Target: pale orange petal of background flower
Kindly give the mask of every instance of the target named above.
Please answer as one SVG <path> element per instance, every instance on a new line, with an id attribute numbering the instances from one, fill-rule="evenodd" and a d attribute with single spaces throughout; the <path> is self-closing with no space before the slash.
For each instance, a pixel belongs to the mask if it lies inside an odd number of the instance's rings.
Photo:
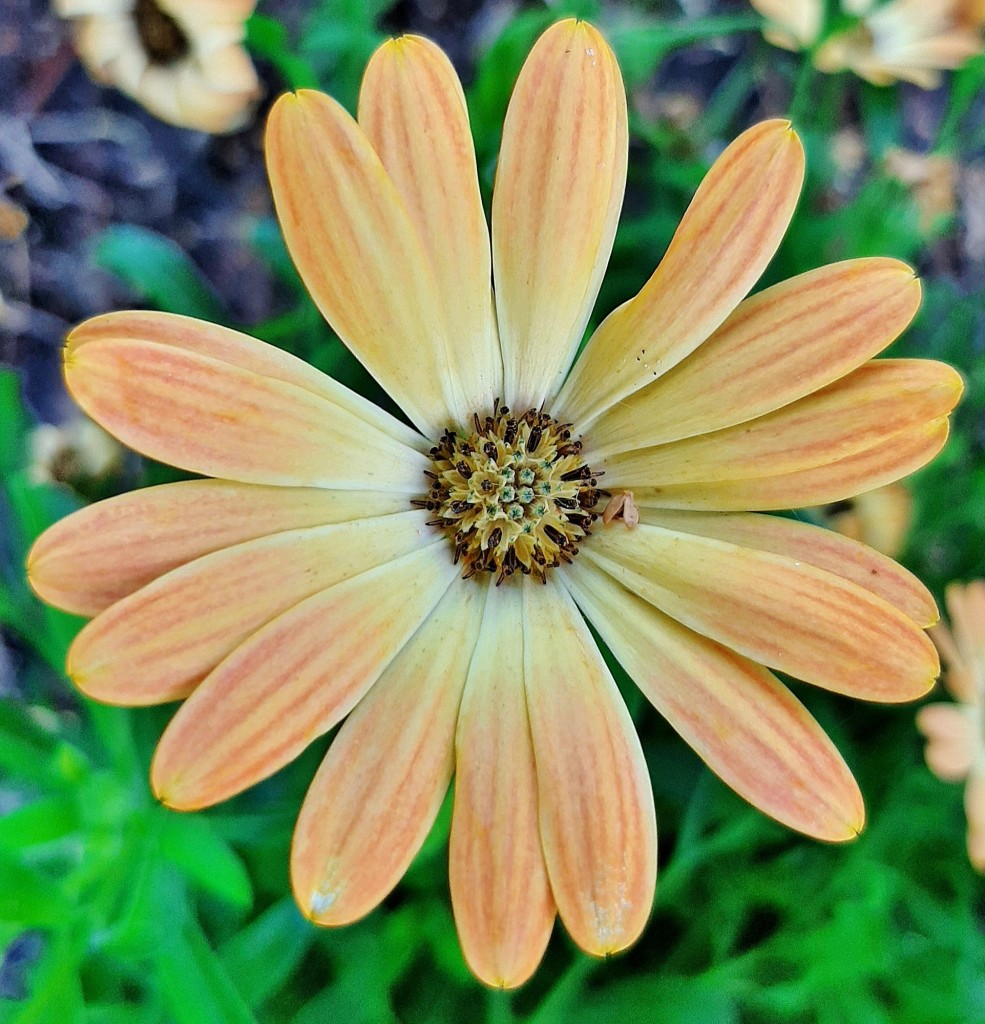
<path id="1" fill-rule="evenodd" d="M 506 585 L 490 595 L 462 703 L 457 732 L 455 793 L 449 856 L 449 880 L 456 923 L 463 954 L 472 971 L 488 985 L 507 989 L 520 985 L 532 975 L 544 954 L 554 924 L 555 910 L 541 844 L 538 817 L 537 779 L 524 687 L 523 601 L 520 589 Z"/>
<path id="2" fill-rule="evenodd" d="M 819 686 L 863 699 L 892 702 L 916 699 L 929 690 L 939 670 L 935 648 L 922 629 L 890 604 L 858 585 L 794 558 L 686 533 L 641 524 L 632 531 L 612 529 L 597 533 L 578 557 L 590 559 L 644 599 L 696 631 L 730 647 L 749 658 Z"/>
<path id="3" fill-rule="evenodd" d="M 615 452 L 668 442 L 741 423 L 780 408 L 843 377 L 883 349 L 903 331 L 920 305 L 920 286 L 909 267 L 892 259 L 870 258 L 832 264 L 790 279 L 745 300 L 715 333 L 678 366 L 602 414 L 591 428 L 592 446 Z"/>
<path id="4" fill-rule="evenodd" d="M 975 718 L 980 716 L 976 709 L 970 709 L 963 705 L 940 703 L 933 703 L 920 708 L 916 717 L 916 724 L 927 740 L 925 755 L 929 767 L 937 776 L 946 781 L 960 781 L 966 777 L 975 759 L 976 748 L 982 744 L 975 732 L 976 725 Z"/>
<path id="5" fill-rule="evenodd" d="M 441 49 L 427 39 L 408 35 L 383 43 L 366 67 L 359 98 L 358 120 L 403 199 L 429 259 L 449 336 L 453 341 L 447 352 L 450 361 L 444 372 L 457 380 L 463 396 L 464 412 L 491 409 L 495 398 L 503 396 L 503 370 L 492 296 L 490 239 L 479 190 L 475 156 L 464 94 L 454 68 Z"/>
<path id="6" fill-rule="evenodd" d="M 457 574 L 446 551 L 431 546 L 353 577 L 314 595 L 278 617 L 243 643 L 211 673 L 180 708 L 162 736 L 152 764 L 151 779 L 155 793 L 166 805 L 186 811 L 222 801 L 274 773 L 348 714 L 434 608 Z"/>
<path id="7" fill-rule="evenodd" d="M 538 782 L 541 835 L 552 890 L 561 919 L 574 941 L 587 952 L 600 956 L 622 950 L 638 938 L 651 911 L 656 875 L 656 825 L 651 786 L 639 740 L 625 704 L 595 642 L 570 596 L 559 587 L 524 587 L 524 676 Z"/>
<path id="8" fill-rule="evenodd" d="M 282 96 L 272 108 L 267 126 L 266 149 L 269 176 L 280 225 L 293 260 L 320 311 L 347 345 L 426 436 L 437 437 L 446 425 L 468 414 L 459 385 L 447 368 L 451 361 L 451 345 L 427 255 L 403 200 L 362 129 L 339 104 L 325 94 L 304 90 Z"/>
<path id="9" fill-rule="evenodd" d="M 488 590 L 463 581 L 454 584 L 342 725 L 309 789 L 297 821 L 291 853 L 292 886 L 299 905 L 315 923 L 334 927 L 357 920 L 373 909 L 398 883 L 429 832 L 450 784 L 453 770 L 456 720 Z"/>
<path id="10" fill-rule="evenodd" d="M 628 150 L 626 97 L 619 69 L 608 43 L 593 26 L 569 19 L 555 24 L 542 35 L 528 56 L 515 86 L 506 117 L 492 203 L 492 236 L 495 290 L 504 363 L 506 401 L 519 411 L 537 407 L 556 394 L 581 342 L 610 253 L 624 193 Z"/>
<path id="11" fill-rule="evenodd" d="M 858 786 L 836 747 L 801 703 L 769 671 L 675 622 L 589 564 L 578 560 L 565 579 L 569 589 L 604 641 L 648 699 L 722 780 L 756 807 L 786 825 L 819 839 L 838 841 L 854 838 L 864 826 L 864 808 Z"/>
<path id="12" fill-rule="evenodd" d="M 559 395 L 556 412 L 586 429 L 599 414 L 649 383 L 685 358 L 716 330 L 750 290 L 776 252 L 794 210 L 804 177 L 803 147 L 787 121 L 772 120 L 747 130 L 725 150 L 702 181 L 661 263 L 638 295 L 611 313 L 595 333 Z"/>

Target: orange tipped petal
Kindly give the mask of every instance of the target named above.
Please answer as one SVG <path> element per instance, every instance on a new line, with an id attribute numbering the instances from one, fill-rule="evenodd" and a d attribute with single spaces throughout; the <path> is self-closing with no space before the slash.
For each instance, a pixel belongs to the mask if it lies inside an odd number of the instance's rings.
<path id="1" fill-rule="evenodd" d="M 669 372 L 605 412 L 590 429 L 593 446 L 616 452 L 660 444 L 745 422 L 782 407 L 837 380 L 883 349 L 903 331 L 920 306 L 920 285 L 909 267 L 893 259 L 871 258 L 833 264 L 788 280 L 745 300 L 707 341 Z"/>
<path id="2" fill-rule="evenodd" d="M 314 488 L 267 487 L 220 480 L 193 480 L 142 489 L 95 503 L 59 521 L 37 539 L 28 558 L 28 578 L 35 591 L 48 603 L 80 615 L 93 616 L 169 571 L 212 552 L 275 533 L 406 511 L 407 495 Z"/>
<path id="3" fill-rule="evenodd" d="M 434 542 L 434 535 L 424 524 L 428 513 L 412 511 L 403 514 L 276 534 L 212 553 L 169 573 L 108 608 L 80 632 L 69 650 L 67 671 L 78 687 L 90 696 L 108 703 L 128 705 L 153 704 L 183 698 L 221 661 L 262 626 L 310 596 L 341 581 Z"/>
<path id="4" fill-rule="evenodd" d="M 658 268 L 637 296 L 611 313 L 597 330 L 562 391 L 558 404 L 564 416 L 583 426 L 684 359 L 721 325 L 764 271 L 778 247 L 796 206 L 804 176 L 804 156 L 801 142 L 786 121 L 772 119 L 747 130 L 725 150 L 706 175 Z"/>
<path id="5" fill-rule="evenodd" d="M 719 777 L 753 805 L 784 824 L 819 839 L 838 841 L 854 838 L 864 826 L 864 808 L 858 786 L 838 750 L 803 705 L 766 669 L 695 633 L 667 617 L 602 572 L 579 560 L 566 577 L 569 589 L 602 638 L 649 700 Z"/>
<path id="6" fill-rule="evenodd" d="M 647 509 L 642 514 L 642 521 L 647 524 L 725 541 L 744 547 L 773 552 L 820 568 L 851 581 L 885 600 L 923 628 L 935 623 L 939 617 L 936 604 L 930 592 L 915 576 L 891 559 L 873 549 L 827 529 L 781 517 L 755 514 L 721 514 Z"/>
<path id="7" fill-rule="evenodd" d="M 891 702 L 915 699 L 928 691 L 940 669 L 935 648 L 921 628 L 887 602 L 854 583 L 790 557 L 695 535 L 642 524 L 632 531 L 610 529 L 596 534 L 581 553 L 651 604 L 692 629 L 752 659 L 822 687 L 864 699 Z"/>
<path id="8" fill-rule="evenodd" d="M 464 956 L 472 971 L 487 985 L 510 989 L 528 980 L 540 962 L 554 926 L 555 908 L 547 875 L 538 822 L 537 778 L 524 692 L 523 611 L 520 589 L 506 585 L 490 595 L 461 707 L 457 735 L 455 797 L 450 844 L 449 879 L 457 928 Z"/>
<path id="9" fill-rule="evenodd" d="M 422 451 L 427 447 L 420 435 L 364 397 L 355 393 L 302 360 L 278 348 L 226 327 L 189 317 L 153 311 L 121 311 L 101 315 L 84 322 L 72 331 L 68 339 L 69 347 L 74 350 L 90 342 L 117 339 L 143 340 L 173 347 L 213 359 L 308 391 L 343 409 L 396 440 Z"/>
<path id="10" fill-rule="evenodd" d="M 538 782 L 541 835 L 551 886 L 560 917 L 574 941 L 587 952 L 600 956 L 624 949 L 638 938 L 651 911 L 656 875 L 656 826 L 652 792 L 640 744 L 623 700 L 582 617 L 568 594 L 559 588 L 526 586 L 524 590 L 524 676 Z"/>
<path id="11" fill-rule="evenodd" d="M 917 713 L 916 724 L 927 740 L 925 753 L 928 766 L 940 778 L 947 781 L 958 781 L 966 777 L 975 759 L 980 741 L 976 733 L 978 710 L 954 704 L 936 703 L 924 706 Z"/>
<path id="12" fill-rule="evenodd" d="M 700 482 L 643 487 L 637 484 L 633 489 L 637 505 L 645 506 L 716 511 L 783 510 L 835 502 L 899 479 L 912 473 L 933 459 L 945 445 L 949 429 L 947 417 L 942 418 L 900 432 L 848 457 L 798 470 L 752 478 L 732 479 L 725 469 L 720 479 Z"/>
<path id="13" fill-rule="evenodd" d="M 281 96 L 271 109 L 266 136 L 267 165 L 276 209 L 288 249 L 318 308 L 347 345 L 426 436 L 437 437 L 448 423 L 462 421 L 469 412 L 453 375 L 447 372 L 451 347 L 426 252 L 400 194 L 361 128 L 337 102 L 321 93 L 304 90 Z"/>
<path id="14" fill-rule="evenodd" d="M 143 454 L 192 472 L 249 483 L 356 488 L 413 493 L 420 490 L 421 474 L 428 463 L 422 454 L 372 427 L 347 409 L 306 388 L 170 344 L 120 337 L 97 338 L 78 345 L 71 335 L 65 353 L 65 377 L 70 391 L 83 409 L 114 436 Z"/>
<path id="15" fill-rule="evenodd" d="M 619 69 L 609 45 L 592 25 L 570 19 L 552 25 L 539 39 L 527 59 L 516 84 L 506 117 L 492 203 L 494 279 L 508 402 L 519 410 L 538 406 L 555 395 L 581 342 L 607 263 L 624 194 L 628 151 L 626 97 Z"/>
<path id="16" fill-rule="evenodd" d="M 152 766 L 151 779 L 155 794 L 168 806 L 185 811 L 222 801 L 274 773 L 349 713 L 435 607 L 457 572 L 443 546 L 433 545 L 339 583 L 296 605 L 247 639 L 208 676 L 175 715 L 159 743 Z"/>
<path id="17" fill-rule="evenodd" d="M 915 426 L 933 421 L 955 407 L 964 386 L 959 375 L 948 365 L 929 360 L 886 360 L 870 361 L 846 377 L 786 407 L 752 421 L 688 439 L 606 457 L 606 487 L 652 487 L 728 479 L 736 480 L 797 472 L 850 457 Z M 594 465 L 603 459 L 586 443 L 586 461 Z"/>
<path id="18" fill-rule="evenodd" d="M 291 854 L 292 885 L 301 910 L 317 924 L 332 926 L 353 922 L 372 910 L 394 887 L 419 849 L 435 819 L 452 777 L 456 720 L 485 600 L 484 590 L 467 582 L 451 586 L 442 600 L 341 727 L 309 789 L 298 819 Z"/>
<path id="19" fill-rule="evenodd" d="M 358 120 L 402 197 L 429 259 L 449 335 L 456 342 L 449 347 L 446 374 L 459 381 L 467 411 L 492 408 L 494 399 L 503 395 L 502 362 L 492 303 L 490 241 L 479 189 L 475 156 L 464 94 L 453 66 L 438 46 L 422 37 L 409 35 L 385 42 L 376 52 L 365 70 L 360 94 Z"/>

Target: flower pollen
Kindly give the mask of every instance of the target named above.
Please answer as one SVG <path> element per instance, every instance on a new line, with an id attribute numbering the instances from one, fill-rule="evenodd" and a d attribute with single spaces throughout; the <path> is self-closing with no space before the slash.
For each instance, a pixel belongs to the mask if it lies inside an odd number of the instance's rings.
<path id="1" fill-rule="evenodd" d="M 428 524 L 445 528 L 454 546 L 456 563 L 463 562 L 467 579 L 485 571 L 497 574 L 497 586 L 518 571 L 546 581 L 547 571 L 573 559 L 579 541 L 589 534 L 602 493 L 597 489 L 598 475 L 581 458 L 582 441 L 572 437 L 569 424 L 560 423 L 544 411 L 532 409 L 517 417 L 497 401 L 491 415 L 474 414 L 471 432 L 447 430 L 430 452 L 435 468 L 426 474 L 432 482 L 428 496 L 412 503 L 438 514 Z"/>

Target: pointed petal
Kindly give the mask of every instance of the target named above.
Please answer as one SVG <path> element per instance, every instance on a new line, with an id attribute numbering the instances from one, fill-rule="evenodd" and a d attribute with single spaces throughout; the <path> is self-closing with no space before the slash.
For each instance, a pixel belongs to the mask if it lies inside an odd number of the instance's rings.
<path id="1" fill-rule="evenodd" d="M 183 348 L 136 338 L 102 337 L 77 345 L 72 334 L 65 349 L 65 376 L 69 389 L 82 408 L 114 436 L 141 453 L 191 472 L 249 483 L 418 492 L 427 460 L 421 453 L 386 435 L 341 406 L 306 388 Z"/>
<path id="2" fill-rule="evenodd" d="M 527 59 L 516 84 L 506 117 L 492 203 L 494 279 L 508 402 L 518 410 L 537 407 L 557 393 L 581 341 L 610 253 L 624 193 L 628 150 L 626 98 L 618 65 L 605 39 L 589 24 L 569 19 L 553 25 L 539 39 Z"/>
<path id="3" fill-rule="evenodd" d="M 189 810 L 211 805 L 238 793 L 277 771 L 349 713 L 429 615 L 459 571 L 447 556 L 447 544 L 440 543 L 389 562 L 323 590 L 279 616 L 244 642 L 207 677 L 175 715 L 160 741 L 152 763 L 151 782 L 158 799 L 174 809 Z"/>
<path id="4" fill-rule="evenodd" d="M 629 714 L 593 638 L 569 595 L 561 587 L 528 585 L 523 587 L 525 685 L 538 782 L 541 835 L 552 890 L 561 918 L 572 938 L 584 951 L 601 956 L 626 948 L 640 935 L 651 910 L 656 876 L 656 826 L 652 792 L 642 750 Z"/>
<path id="5" fill-rule="evenodd" d="M 91 341 L 130 339 L 158 343 L 207 357 L 306 390 L 343 409 L 396 440 L 422 451 L 427 451 L 427 445 L 419 434 L 362 396 L 357 394 L 302 360 L 276 347 L 229 328 L 190 317 L 154 311 L 120 311 L 100 315 L 84 322 L 71 332 L 68 341 L 74 350 Z"/>
<path id="6" fill-rule="evenodd" d="M 155 704 L 185 697 L 216 665 L 265 624 L 312 595 L 343 580 L 436 542 L 434 531 L 424 526 L 428 513 L 413 511 L 396 515 L 275 534 L 207 555 L 175 570 L 108 608 L 80 631 L 69 651 L 67 671 L 77 686 L 89 696 L 107 703 L 129 705 Z"/>
<path id="7" fill-rule="evenodd" d="M 447 350 L 451 361 L 444 371 L 459 380 L 467 411 L 491 409 L 495 398 L 503 396 L 502 361 L 492 303 L 490 241 L 479 189 L 475 156 L 464 93 L 453 66 L 439 47 L 420 36 L 407 35 L 380 45 L 366 69 L 360 91 L 358 120 L 402 198 L 428 256 L 449 336 L 456 342 Z"/>
<path id="8" fill-rule="evenodd" d="M 851 581 L 885 600 L 923 628 L 933 624 L 939 617 L 934 597 L 917 578 L 893 560 L 868 547 L 827 529 L 775 516 L 755 514 L 722 514 L 645 509 L 641 513 L 641 521 L 650 525 L 721 540 L 744 547 L 773 552 L 820 568 Z"/>
<path id="9" fill-rule="evenodd" d="M 541 960 L 552 931 L 555 913 L 538 826 L 537 779 L 524 690 L 523 606 L 519 587 L 503 586 L 489 596 L 460 712 L 457 737 L 455 797 L 450 844 L 449 878 L 456 924 L 463 953 L 471 969 L 485 984 L 501 988 L 515 988 L 530 977 Z"/>
<path id="10" fill-rule="evenodd" d="M 291 853 L 292 886 L 300 908 L 314 923 L 327 926 L 345 925 L 366 915 L 392 890 L 421 846 L 436 817 L 452 777 L 456 719 L 485 601 L 485 589 L 461 581 L 451 586 L 437 606 L 346 720 L 309 788 L 297 822 Z"/>
<path id="11" fill-rule="evenodd" d="M 942 418 L 900 432 L 848 457 L 805 469 L 766 476 L 735 480 L 725 471 L 719 480 L 649 487 L 633 486 L 635 502 L 642 506 L 719 511 L 764 510 L 783 510 L 836 502 L 907 476 L 931 461 L 943 448 L 948 436 L 948 419 Z"/>
<path id="12" fill-rule="evenodd" d="M 916 724 L 927 740 L 925 755 L 928 766 L 940 778 L 946 781 L 959 781 L 967 776 L 977 755 L 980 742 L 976 734 L 978 709 L 960 705 L 941 703 L 933 703 L 920 708 L 916 716 Z"/>
<path id="13" fill-rule="evenodd" d="M 655 707 L 716 774 L 746 800 L 781 823 L 819 839 L 838 842 L 856 837 L 864 825 L 864 808 L 858 785 L 837 749 L 803 705 L 769 671 L 670 619 L 590 564 L 578 559 L 564 578 L 572 594 L 617 659 Z"/>
<path id="14" fill-rule="evenodd" d="M 684 359 L 721 325 L 765 270 L 783 237 L 798 199 L 804 175 L 803 147 L 787 121 L 771 120 L 748 129 L 725 150 L 706 175 L 656 271 L 637 296 L 611 313 L 597 330 L 560 394 L 557 405 L 564 417 L 586 428 L 600 413 L 646 385 Z"/>
<path id="15" fill-rule="evenodd" d="M 708 340 L 676 367 L 602 414 L 591 428 L 592 445 L 614 453 L 698 435 L 748 421 L 794 402 L 841 378 L 881 351 L 903 331 L 920 306 L 920 285 L 909 267 L 893 259 L 872 258 L 846 261 L 800 275 L 746 299 Z"/>
<path id="16" fill-rule="evenodd" d="M 305 90 L 281 96 L 270 111 L 266 139 L 268 171 L 278 216 L 289 251 L 317 306 L 344 342 L 426 436 L 436 437 L 448 424 L 462 420 L 469 410 L 464 410 L 452 376 L 447 373 L 450 346 L 427 256 L 403 201 L 365 134 L 339 104 L 321 93 Z"/>
<path id="17" fill-rule="evenodd" d="M 863 699 L 890 702 L 912 700 L 927 692 L 939 671 L 935 648 L 921 628 L 882 599 L 848 580 L 790 557 L 640 523 L 633 531 L 610 529 L 596 533 L 580 552 L 633 592 L 692 629 L 752 659 L 819 686 Z"/>
<path id="18" fill-rule="evenodd" d="M 932 421 L 952 410 L 964 388 L 960 377 L 949 365 L 928 360 L 883 360 L 869 362 L 848 376 L 784 408 L 752 421 L 700 436 L 605 458 L 607 488 L 652 486 L 768 476 L 798 472 L 853 456 L 914 426 Z M 585 460 L 594 466 L 604 458 L 586 443 Z"/>
<path id="19" fill-rule="evenodd" d="M 406 495 L 377 492 L 271 487 L 216 480 L 191 480 L 129 492 L 88 506 L 59 521 L 37 539 L 28 557 L 28 577 L 32 587 L 46 602 L 76 614 L 93 616 L 171 570 L 212 552 L 271 534 L 405 511 L 409 505 Z"/>

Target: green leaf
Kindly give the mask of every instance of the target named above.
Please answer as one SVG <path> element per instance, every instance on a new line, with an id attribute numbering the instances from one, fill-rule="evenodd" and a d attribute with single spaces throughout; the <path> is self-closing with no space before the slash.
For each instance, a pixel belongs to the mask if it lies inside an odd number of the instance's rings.
<path id="1" fill-rule="evenodd" d="M 0 876 L 3 880 L 0 890 L 0 921 L 9 922 L 28 928 L 56 927 L 62 925 L 73 909 L 66 895 L 58 884 L 39 872 L 5 856 L 0 855 Z"/>
<path id="2" fill-rule="evenodd" d="M 13 810 L 0 818 L 0 849 L 11 852 L 57 840 L 75 831 L 78 826 L 78 819 L 73 802 L 64 798 L 46 798 Z"/>
<path id="3" fill-rule="evenodd" d="M 161 808 L 158 812 L 162 818 L 159 837 L 159 847 L 161 855 L 183 871 L 194 883 L 234 906 L 245 908 L 251 905 L 253 897 L 250 879 L 241 861 L 226 842 L 218 836 L 209 820 L 202 814 L 182 814 Z"/>
<path id="4" fill-rule="evenodd" d="M 238 933 L 221 948 L 220 957 L 230 979 L 251 1008 L 255 1008 L 266 1001 L 288 980 L 306 954 L 314 938 L 315 930 L 301 915 L 292 899 L 287 898 L 272 906 Z"/>
<path id="5" fill-rule="evenodd" d="M 28 427 L 28 422 L 20 398 L 20 384 L 17 374 L 7 368 L 0 368 L 0 436 L 4 441 L 0 448 L 0 476 L 20 466 L 22 459 L 22 441 Z"/>
<path id="6" fill-rule="evenodd" d="M 122 280 L 142 298 L 157 309 L 217 322 L 225 320 L 223 308 L 212 288 L 187 254 L 171 240 L 148 229 L 128 224 L 111 225 L 94 239 L 93 261 Z"/>
<path id="7" fill-rule="evenodd" d="M 256 1019 L 230 980 L 218 956 L 209 944 L 197 923 L 188 918 L 159 949 L 156 956 L 157 979 L 175 1024 L 256 1024 Z"/>

